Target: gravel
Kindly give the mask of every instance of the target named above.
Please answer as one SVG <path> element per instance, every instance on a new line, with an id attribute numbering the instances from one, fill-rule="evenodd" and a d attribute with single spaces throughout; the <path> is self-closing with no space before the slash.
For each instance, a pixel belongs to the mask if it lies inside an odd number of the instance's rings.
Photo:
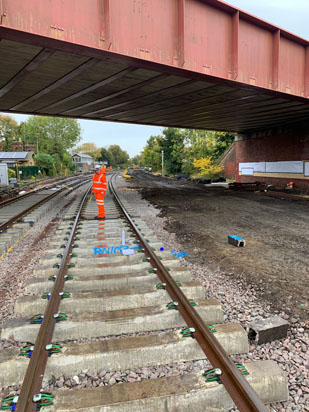
<path id="1" fill-rule="evenodd" d="M 241 274 L 222 272 L 218 269 L 214 271 L 205 265 L 195 264 L 181 257 L 180 262 L 189 269 L 194 279 L 201 281 L 205 288 L 205 297 L 217 298 L 221 302 L 225 315 L 225 321 L 239 322 L 244 328 L 247 323 L 255 319 L 268 317 L 276 313 L 290 322 L 291 326 L 286 339 L 261 345 L 251 344 L 249 353 L 244 355 L 232 357 L 234 361 L 240 363 L 250 361 L 271 359 L 276 361 L 288 376 L 290 397 L 288 402 L 273 404 L 270 408 L 271 412 L 282 411 L 309 411 L 308 345 L 309 341 L 308 331 L 309 327 L 309 322 L 301 322 L 296 318 L 289 319 L 288 315 L 283 312 L 270 313 L 270 302 L 259 300 L 256 288 L 241 279 Z M 43 389 L 50 392 L 56 388 L 61 390 L 94 387 L 99 387 L 162 377 L 181 375 L 193 371 L 209 369 L 211 367 L 205 359 L 200 361 L 187 362 L 121 371 L 114 371 L 102 370 L 96 371 L 84 370 L 79 374 L 72 377 L 66 376 L 43 382 Z M 13 314 L 13 305 L 16 297 L 23 294 L 23 281 L 30 276 L 33 269 L 38 262 L 48 242 L 46 238 L 38 245 L 35 240 L 53 217 L 49 216 L 49 220 L 39 222 L 41 229 L 36 225 L 27 237 L 33 246 L 33 255 L 28 259 L 25 266 L 25 257 L 28 256 L 29 244 L 21 246 L 21 250 L 12 252 L 10 258 L 10 264 L 5 260 L 7 274 L 3 280 L 0 276 L 0 291 L 1 289 L 1 280 L 4 284 L 9 278 L 8 300 L 9 304 L 0 305 L 0 316 L 4 318 Z M 130 188 L 127 181 L 119 177 L 115 184 L 124 199 L 131 203 L 167 249 L 183 251 L 184 247 L 176 238 L 175 234 L 165 230 L 167 223 L 173 223 L 159 216 L 160 211 L 141 198 L 135 189 Z M 0 396 L 14 395 L 18 392 L 19 386 L 3 388 L 0 392 Z M 48 234 L 54 233 L 57 221 L 55 220 L 50 227 Z M 2 342 L 2 347 L 6 347 L 15 343 Z M 135 336 L 144 334 L 129 334 L 128 336 Z M 101 338 L 110 339 L 115 337 Z"/>
<path id="2" fill-rule="evenodd" d="M 271 404 L 271 412 L 280 411 L 309 411 L 309 354 L 308 350 L 309 338 L 309 321 L 302 322 L 296 317 L 291 318 L 284 312 L 270 312 L 270 302 L 263 301 L 257 297 L 257 289 L 241 278 L 241 274 L 221 272 L 219 268 L 215 271 L 206 266 L 189 262 L 185 257 L 180 259 L 181 264 L 187 267 L 195 280 L 200 280 L 205 287 L 205 297 L 218 299 L 222 305 L 225 321 L 232 322 L 239 322 L 244 328 L 250 321 L 260 318 L 266 318 L 276 314 L 289 321 L 291 325 L 286 339 L 279 340 L 260 345 L 251 342 L 249 354 L 231 357 L 235 362 L 240 363 L 258 360 L 275 360 L 287 375 L 290 398 L 288 402 Z M 117 180 L 118 189 L 122 194 L 123 198 L 134 205 L 141 216 L 156 235 L 163 243 L 167 249 L 182 251 L 186 248 L 177 239 L 174 233 L 166 232 L 167 223 L 172 224 L 173 222 L 159 216 L 160 210 L 141 198 L 137 191 L 131 188 L 125 180 L 122 178 Z"/>

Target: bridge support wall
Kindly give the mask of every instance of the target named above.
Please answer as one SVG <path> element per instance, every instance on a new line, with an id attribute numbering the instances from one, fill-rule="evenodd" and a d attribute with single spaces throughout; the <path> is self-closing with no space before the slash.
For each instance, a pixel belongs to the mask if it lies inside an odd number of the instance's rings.
<path id="1" fill-rule="evenodd" d="M 235 144 L 236 181 L 240 182 L 263 181 L 281 188 L 286 186 L 290 181 L 294 182 L 294 188 L 309 191 L 309 126 L 308 122 L 304 122 L 287 126 L 281 128 L 271 129 L 253 133 L 249 133 L 237 136 Z"/>

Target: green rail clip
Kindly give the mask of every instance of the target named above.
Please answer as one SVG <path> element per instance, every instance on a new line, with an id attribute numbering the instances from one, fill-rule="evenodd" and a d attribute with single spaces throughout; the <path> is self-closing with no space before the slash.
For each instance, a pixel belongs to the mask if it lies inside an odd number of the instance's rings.
<path id="1" fill-rule="evenodd" d="M 59 254 L 55 257 L 59 258 L 63 258 L 64 255 L 63 254 Z"/>
<path id="2" fill-rule="evenodd" d="M 166 283 L 165 283 L 159 282 L 161 283 L 156 284 L 156 289 L 161 289 L 165 290 L 166 288 Z"/>
<path id="3" fill-rule="evenodd" d="M 39 411 L 41 408 L 42 407 L 51 405 L 53 402 L 54 395 L 46 393 L 41 393 L 39 394 L 35 394 L 33 397 L 33 402 L 36 403 L 37 410 Z"/>
<path id="4" fill-rule="evenodd" d="M 30 358 L 31 358 L 34 348 L 34 346 L 27 346 L 20 349 L 19 357 L 20 356 L 24 356 Z"/>
<path id="5" fill-rule="evenodd" d="M 197 306 L 196 302 L 194 300 L 190 299 L 188 299 L 192 306 Z"/>
<path id="6" fill-rule="evenodd" d="M 41 324 L 44 318 L 44 315 L 42 314 L 36 314 L 38 315 L 34 315 L 31 319 L 30 317 L 30 323 L 33 324 Z"/>
<path id="7" fill-rule="evenodd" d="M 72 275 L 65 275 L 64 278 L 65 281 L 73 280 L 74 278 L 74 276 Z"/>
<path id="8" fill-rule="evenodd" d="M 167 310 L 171 310 L 173 309 L 178 310 L 178 302 L 172 302 L 174 301 L 170 302 L 165 306 L 169 309 Z"/>
<path id="9" fill-rule="evenodd" d="M 189 337 L 195 338 L 194 337 L 195 328 L 186 328 L 182 330 L 181 333 L 184 338 Z"/>
<path id="10" fill-rule="evenodd" d="M 206 377 L 206 381 L 209 382 L 218 381 L 216 382 L 221 383 L 220 380 L 220 376 L 222 373 L 221 369 L 217 368 L 213 369 L 210 369 L 204 372 L 203 375 L 204 376 Z"/>
<path id="11" fill-rule="evenodd" d="M 66 267 L 70 268 L 75 267 L 75 264 L 74 263 L 70 263 L 66 265 L 68 266 Z"/>
<path id="12" fill-rule="evenodd" d="M 179 281 L 174 282 L 176 283 L 178 287 L 182 287 L 183 286 L 181 282 Z"/>
<path id="13" fill-rule="evenodd" d="M 249 373 L 245 367 L 244 365 L 240 364 L 236 364 L 236 366 L 239 371 L 239 373 L 240 371 L 242 375 L 249 375 Z"/>
<path id="14" fill-rule="evenodd" d="M 69 298 L 71 297 L 71 293 L 67 292 L 60 292 L 59 295 L 61 298 L 62 299 Z"/>
<path id="15" fill-rule="evenodd" d="M 45 346 L 45 348 L 48 352 L 48 355 L 50 358 L 53 354 L 60 353 L 62 349 L 62 346 L 58 344 L 49 344 Z"/>
<path id="16" fill-rule="evenodd" d="M 56 275 L 52 275 L 48 277 L 48 280 L 51 281 L 56 281 L 57 276 Z"/>
<path id="17" fill-rule="evenodd" d="M 64 321 L 67 320 L 67 315 L 63 313 L 56 313 L 53 315 L 53 319 L 54 318 L 56 322 Z"/>
<path id="18" fill-rule="evenodd" d="M 1 403 L 0 409 L 3 410 L 8 410 L 15 411 L 18 400 L 19 397 L 17 396 L 9 396 L 11 397 L 7 397 L 2 400 Z"/>
<path id="19" fill-rule="evenodd" d="M 50 292 L 46 292 L 42 294 L 41 297 L 42 299 L 49 300 L 51 295 L 51 293 Z"/>
<path id="20" fill-rule="evenodd" d="M 208 325 L 208 327 L 212 333 L 215 333 L 216 331 L 215 327 L 212 325 Z"/>

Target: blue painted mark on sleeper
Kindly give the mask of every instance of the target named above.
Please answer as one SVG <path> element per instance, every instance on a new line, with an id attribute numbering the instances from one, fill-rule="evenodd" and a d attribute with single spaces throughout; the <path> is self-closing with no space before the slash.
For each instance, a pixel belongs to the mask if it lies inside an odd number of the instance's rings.
<path id="1" fill-rule="evenodd" d="M 138 245 L 134 247 L 133 248 L 127 245 L 118 245 L 120 246 L 104 247 L 105 248 L 94 247 L 94 255 L 112 254 L 121 253 L 122 253 L 123 250 L 130 249 L 138 250 L 142 248 L 140 247 L 142 246 Z"/>

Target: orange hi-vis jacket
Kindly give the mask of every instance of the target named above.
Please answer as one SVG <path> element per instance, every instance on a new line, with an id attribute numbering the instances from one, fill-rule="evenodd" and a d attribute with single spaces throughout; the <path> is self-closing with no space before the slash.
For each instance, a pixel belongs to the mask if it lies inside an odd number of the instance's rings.
<path id="1" fill-rule="evenodd" d="M 96 194 L 99 193 L 104 192 L 104 195 L 107 189 L 107 184 L 106 177 L 105 173 L 98 173 L 100 174 L 95 173 L 93 176 L 92 181 L 93 181 L 92 188 L 92 192 Z"/>

